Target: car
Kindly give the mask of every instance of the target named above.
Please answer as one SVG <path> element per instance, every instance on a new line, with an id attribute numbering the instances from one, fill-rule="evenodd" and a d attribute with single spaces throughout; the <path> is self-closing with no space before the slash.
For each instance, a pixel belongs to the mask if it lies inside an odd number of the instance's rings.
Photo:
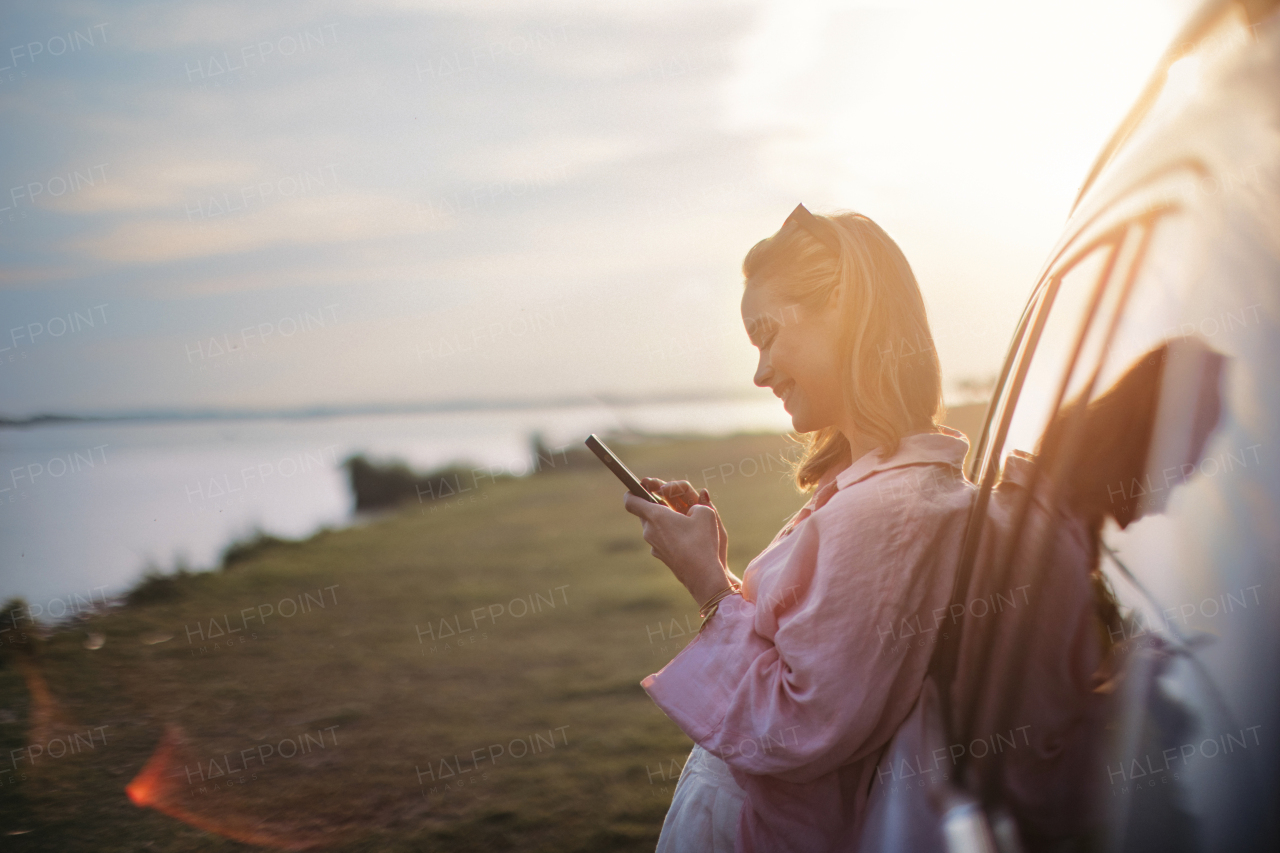
<path id="1" fill-rule="evenodd" d="M 1272 850 L 1280 843 L 1280 463 L 1280 19 L 1276 2 L 1214 2 L 1196 11 L 1087 177 L 1065 228 L 1038 277 L 1011 343 L 966 473 L 978 486 L 949 613 L 941 614 L 931 674 L 921 701 L 882 759 L 885 780 L 915 784 L 873 796 L 864 843 L 885 849 L 1191 851 Z"/>

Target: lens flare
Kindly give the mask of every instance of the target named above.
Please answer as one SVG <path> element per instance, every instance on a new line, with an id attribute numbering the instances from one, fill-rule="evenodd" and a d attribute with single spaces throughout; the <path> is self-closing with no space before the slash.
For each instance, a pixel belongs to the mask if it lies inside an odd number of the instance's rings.
<path id="1" fill-rule="evenodd" d="M 318 835 L 281 827 L 269 829 L 262 826 L 263 820 L 242 814 L 215 814 L 192 811 L 182 801 L 189 793 L 189 787 L 184 781 L 187 766 L 192 762 L 187 760 L 187 740 L 181 728 L 175 724 L 168 724 L 154 752 L 137 775 L 126 787 L 125 792 L 132 803 L 141 808 L 150 808 L 197 828 L 245 843 L 286 850 L 310 850 L 340 840 L 337 834 Z"/>

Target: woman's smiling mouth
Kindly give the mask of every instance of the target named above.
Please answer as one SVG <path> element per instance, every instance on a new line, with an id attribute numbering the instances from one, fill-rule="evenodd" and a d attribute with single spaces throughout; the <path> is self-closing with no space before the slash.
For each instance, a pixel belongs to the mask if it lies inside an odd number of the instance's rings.
<path id="1" fill-rule="evenodd" d="M 794 386 L 794 382 L 788 381 L 774 389 L 775 393 L 783 402 L 785 408 L 787 401 L 789 395 Z"/>

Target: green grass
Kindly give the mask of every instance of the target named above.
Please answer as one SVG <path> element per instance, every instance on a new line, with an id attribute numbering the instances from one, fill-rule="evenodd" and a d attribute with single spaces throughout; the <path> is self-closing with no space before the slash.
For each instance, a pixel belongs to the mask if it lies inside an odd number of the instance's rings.
<path id="1" fill-rule="evenodd" d="M 104 739 L 74 755 L 0 764 L 0 835 L 5 850 L 166 851 L 252 849 L 158 811 L 133 805 L 124 793 L 172 723 L 187 736 L 176 767 L 194 768 L 242 751 L 311 733 L 308 754 L 249 762 L 234 786 L 170 779 L 170 800 L 197 824 L 270 839 L 323 840 L 337 850 L 575 851 L 653 850 L 679 768 L 692 744 L 649 700 L 637 682 L 663 666 L 688 640 L 675 626 L 698 625 L 696 605 L 640 538 L 640 522 L 622 509 L 623 488 L 603 468 L 492 483 L 452 501 L 410 506 L 367 524 L 285 546 L 268 542 L 247 551 L 228 571 L 185 575 L 132 605 L 34 643 L 34 660 L 54 699 L 53 717 L 40 726 L 13 652 L 0 674 L 0 746 L 8 751 L 103 726 Z M 779 436 L 742 436 L 716 440 L 670 440 L 617 448 L 633 470 L 710 487 L 730 532 L 730 565 L 739 573 L 801 503 L 778 458 L 790 446 Z M 482 762 L 457 788 L 418 779 L 418 772 L 456 755 L 468 767 L 473 750 L 499 744 L 518 752 L 517 737 L 541 750 Z M 310 592 L 307 612 L 281 617 L 281 600 Z M 473 631 L 433 642 L 418 631 L 441 633 L 442 618 Z M 211 635 L 210 619 L 242 629 L 229 644 Z M 243 627 L 242 608 L 278 611 Z M 106 636 L 101 649 L 83 647 L 89 631 Z M 515 598 L 537 606 L 518 618 Z M 769 455 L 771 471 L 748 476 Z M 477 628 L 472 608 L 486 608 Z"/>
<path id="2" fill-rule="evenodd" d="M 492 483 L 450 501 L 410 505 L 355 528 L 324 532 L 301 544 L 259 540 L 225 570 L 150 582 L 134 604 L 0 654 L 0 848 L 6 851 L 223 851 L 257 849 L 206 830 L 216 826 L 235 836 L 317 842 L 342 851 L 652 851 L 678 774 L 692 742 L 652 704 L 638 682 L 677 654 L 699 623 L 695 602 L 642 542 L 639 520 L 622 509 L 623 487 L 602 467 Z M 709 487 L 730 534 L 729 564 L 739 574 L 802 502 L 780 460 L 797 452 L 782 436 L 658 440 L 614 447 L 635 472 Z M 188 814 L 186 821 L 131 803 L 125 792 L 173 724 L 186 734 L 177 771 L 243 751 L 311 734 L 309 753 L 248 764 L 231 787 L 170 779 L 168 801 Z M 459 788 L 419 782 L 418 771 L 473 752 L 539 734 L 539 751 L 481 762 Z M 104 726 L 105 743 L 13 770 L 11 750 Z M 240 622 L 243 608 L 279 610 L 283 599 L 301 596 L 307 611 Z M 537 611 L 474 622 L 472 608 L 509 608 L 532 595 Z M 41 710 L 20 669 L 23 660 L 46 681 L 52 701 Z M 455 619 L 469 633 L 432 642 L 418 633 Z M 209 636 L 213 618 L 242 628 L 231 644 Z M 973 414 L 967 406 L 950 420 L 971 435 Z M 101 649 L 84 648 L 90 631 L 106 636 Z"/>

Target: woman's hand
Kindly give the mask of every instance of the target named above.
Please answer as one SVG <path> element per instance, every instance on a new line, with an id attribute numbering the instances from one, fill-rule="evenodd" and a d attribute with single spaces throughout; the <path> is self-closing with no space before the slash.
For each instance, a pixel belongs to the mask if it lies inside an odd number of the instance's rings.
<path id="1" fill-rule="evenodd" d="M 664 500 L 674 510 L 686 514 L 693 505 L 700 502 L 700 496 L 696 489 L 687 481 L 664 481 L 658 478 L 650 477 L 645 477 L 640 480 L 642 486 L 649 491 Z"/>
<path id="2" fill-rule="evenodd" d="M 727 568 L 727 537 L 722 523 L 706 491 L 698 492 L 686 481 L 669 483 L 646 477 L 641 483 L 648 489 L 674 505 L 690 507 L 685 514 L 626 493 L 624 500 L 625 509 L 643 520 L 643 537 L 651 546 L 651 554 L 665 563 L 686 587 L 700 606 L 716 593 L 738 580 Z"/>
<path id="3" fill-rule="evenodd" d="M 641 479 L 641 484 L 648 490 L 663 499 L 677 511 L 687 514 L 694 504 L 702 504 L 709 506 L 716 512 L 716 517 L 718 536 L 718 558 L 721 565 L 728 571 L 727 554 L 727 533 L 706 489 L 699 491 L 688 481 L 664 481 L 658 478 L 647 477 Z"/>

